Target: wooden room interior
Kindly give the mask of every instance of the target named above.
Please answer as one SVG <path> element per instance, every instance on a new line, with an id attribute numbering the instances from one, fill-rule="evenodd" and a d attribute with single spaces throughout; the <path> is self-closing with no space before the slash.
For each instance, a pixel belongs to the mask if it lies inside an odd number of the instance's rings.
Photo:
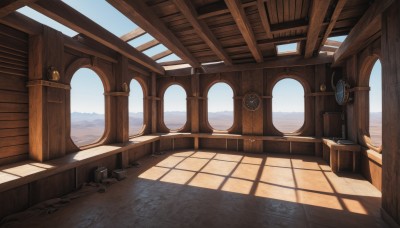
<path id="1" fill-rule="evenodd" d="M 18 227 L 315 227 L 400 227 L 400 0 L 106 0 L 102 1 L 138 27 L 121 36 L 116 35 L 88 16 L 61 0 L 0 0 L 0 212 L 1 226 Z M 71 99 L 74 89 L 71 83 L 76 72 L 83 68 L 95 72 L 102 84 L 101 98 L 104 102 L 104 132 L 98 140 L 85 145 L 78 144 L 71 136 Z M 274 87 L 283 79 L 294 79 L 304 89 L 304 122 L 298 130 L 284 133 L 275 126 L 273 113 Z M 232 127 L 219 131 L 210 124 L 208 104 L 213 98 L 207 94 L 216 83 L 224 83 L 232 89 Z M 379 146 L 372 142 L 370 128 L 370 75 L 376 61 L 382 62 L 382 141 Z M 170 86 L 179 86 L 185 93 L 186 121 L 180 128 L 172 129 L 166 124 L 164 95 Z M 131 89 L 130 82 L 137 80 L 143 92 L 143 124 L 139 132 L 132 135 L 129 130 Z M 20 12 L 22 7 L 28 7 L 76 32 L 75 36 L 68 36 L 57 29 L 43 24 Z M 134 47 L 129 42 L 147 34 L 154 39 Z M 166 50 L 151 56 L 144 53 L 157 45 L 164 45 Z M 294 45 L 294 51 L 283 51 L 278 48 L 286 44 Z M 159 60 L 174 54 L 178 59 L 167 61 Z M 93 12 L 99 15 L 107 19 L 107 12 Z M 339 36 L 345 36 L 343 41 L 333 40 Z"/>

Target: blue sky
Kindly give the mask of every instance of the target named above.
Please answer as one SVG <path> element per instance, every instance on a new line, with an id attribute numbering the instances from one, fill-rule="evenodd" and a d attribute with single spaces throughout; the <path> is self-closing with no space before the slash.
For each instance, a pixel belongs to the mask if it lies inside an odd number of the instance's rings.
<path id="1" fill-rule="evenodd" d="M 121 36 L 138 27 L 136 25 L 110 5 L 104 0 L 62 0 L 66 3 L 117 36 Z M 73 89 L 71 97 L 71 110 L 79 112 L 89 112 L 104 113 L 104 90 L 100 80 L 94 72 L 83 68 L 76 73 L 77 79 L 74 78 L 71 85 Z M 302 112 L 304 108 L 303 102 L 297 101 L 299 92 L 300 91 L 296 83 L 278 83 L 274 91 L 274 107 L 273 111 L 290 112 Z M 210 103 L 209 112 L 226 111 L 232 111 L 232 90 L 222 84 L 218 84 L 210 90 L 210 96 L 215 97 Z M 373 112 L 381 112 L 381 66 L 378 64 L 372 71 L 371 82 L 370 110 Z M 186 93 L 178 86 L 174 86 L 169 89 L 166 95 L 165 107 L 165 111 L 186 111 Z M 58 30 L 69 36 L 76 36 L 76 32 L 31 9 L 27 6 L 17 10 L 29 17 Z M 130 112 L 142 112 L 143 110 L 140 100 L 143 96 L 139 91 L 139 84 L 131 83 Z M 128 42 L 134 47 L 136 47 L 153 39 L 151 35 L 147 34 Z M 144 52 L 147 56 L 152 56 L 167 49 L 162 45 L 158 45 Z M 160 62 L 180 59 L 174 54 L 157 61 Z M 329 39 L 340 41 L 344 40 L 346 36 L 330 37 Z M 84 94 L 85 99 L 80 95 L 75 96 L 75 94 Z M 75 83 L 79 77 L 80 83 Z M 284 47 L 283 51 L 287 50 L 288 47 Z"/>

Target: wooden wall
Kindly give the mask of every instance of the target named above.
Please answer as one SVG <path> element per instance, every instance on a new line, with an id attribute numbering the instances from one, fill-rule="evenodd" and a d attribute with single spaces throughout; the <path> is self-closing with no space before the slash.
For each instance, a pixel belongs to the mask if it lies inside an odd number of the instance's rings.
<path id="1" fill-rule="evenodd" d="M 187 124 L 178 132 L 198 132 L 197 129 L 192 129 L 192 126 L 197 126 L 194 122 L 198 121 L 199 128 L 199 132 L 204 133 L 212 133 L 214 131 L 208 123 L 208 117 L 207 104 L 208 100 L 207 93 L 210 87 L 218 82 L 224 82 L 231 86 L 234 94 L 233 100 L 234 104 L 234 124 L 226 133 L 247 135 L 254 136 L 260 135 L 277 136 L 289 135 L 319 137 L 323 137 L 323 115 L 325 112 L 342 111 L 335 101 L 330 84 L 331 69 L 329 65 L 322 64 L 322 65 L 298 67 L 274 68 L 232 72 L 225 72 L 213 74 L 200 74 L 198 78 L 199 92 L 197 97 L 192 96 L 194 90 L 197 83 L 192 83 L 193 77 L 199 74 L 195 72 L 191 75 L 170 77 L 159 77 L 157 80 L 157 97 L 161 98 L 158 104 L 158 108 L 162 111 L 163 105 L 163 98 L 165 90 L 171 85 L 178 84 L 183 87 L 188 95 L 187 104 Z M 274 127 L 272 120 L 272 91 L 276 83 L 285 78 L 292 78 L 298 81 L 303 85 L 305 93 L 305 121 L 303 126 L 298 132 L 291 134 L 283 134 Z M 247 152 L 266 152 L 295 153 L 313 155 L 317 154 L 322 156 L 322 149 L 321 145 L 315 146 L 315 143 L 264 142 L 263 141 L 245 140 L 240 147 Z M 254 112 L 248 111 L 242 107 L 243 96 L 249 92 L 256 92 L 262 99 L 262 103 L 260 108 Z M 226 148 L 226 139 L 201 139 L 199 143 L 199 148 L 206 148 L 210 149 L 214 145 L 215 149 Z M 158 112 L 158 128 L 159 132 L 167 133 L 169 130 L 163 122 L 163 111 Z M 323 93 L 319 91 L 320 85 L 323 83 L 327 85 L 327 92 Z M 198 112 L 193 108 L 198 100 L 199 104 Z"/>
<path id="2" fill-rule="evenodd" d="M 27 159 L 29 150 L 28 147 L 29 136 L 28 123 L 28 89 L 26 85 L 28 78 L 28 35 L 6 26 L 0 24 L 0 165 Z"/>

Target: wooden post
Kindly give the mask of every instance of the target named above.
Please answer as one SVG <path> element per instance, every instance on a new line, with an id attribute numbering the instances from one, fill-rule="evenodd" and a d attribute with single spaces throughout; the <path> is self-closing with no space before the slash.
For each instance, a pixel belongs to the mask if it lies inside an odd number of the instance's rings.
<path id="1" fill-rule="evenodd" d="M 323 96 L 315 96 L 315 119 L 314 117 L 315 123 L 315 136 L 319 138 L 323 137 L 323 115 L 325 107 L 325 97 Z M 316 65 L 315 68 L 315 76 L 314 74 L 315 82 L 315 92 L 319 92 L 320 91 L 320 87 L 321 83 L 326 85 L 326 66 L 324 65 Z M 322 157 L 322 143 L 315 143 L 315 155 L 319 157 Z"/>
<path id="2" fill-rule="evenodd" d="M 261 102 L 259 108 L 255 111 L 250 111 L 242 107 L 242 134 L 247 135 L 256 136 L 263 135 L 263 122 L 264 118 L 263 113 L 263 103 Z M 263 91 L 263 77 L 263 70 L 254 70 L 250 71 L 242 71 L 242 86 L 243 96 L 250 92 L 255 93 L 262 97 Z M 244 140 L 243 144 L 243 148 L 245 152 L 255 152 L 259 153 L 263 152 L 263 140 L 249 140 Z"/>
<path id="3" fill-rule="evenodd" d="M 28 83 L 29 91 L 29 154 L 31 159 L 42 162 L 51 159 L 61 157 L 65 155 L 66 129 L 66 94 L 70 86 L 65 84 L 63 59 L 64 49 L 62 34 L 48 27 L 43 27 L 43 33 L 30 38 L 29 53 L 29 81 Z M 58 71 L 60 76 L 59 81 L 50 81 L 48 71 L 50 67 Z"/>
<path id="4" fill-rule="evenodd" d="M 124 143 L 129 141 L 129 121 L 128 98 L 129 94 L 128 91 L 124 91 L 124 83 L 126 83 L 129 89 L 129 83 L 126 81 L 128 77 L 128 59 L 121 55 L 118 58 L 118 62 L 116 65 L 115 79 L 116 81 L 116 92 L 114 97 L 116 102 L 116 113 L 115 111 L 116 117 L 116 141 L 120 143 Z"/>
<path id="5" fill-rule="evenodd" d="M 151 78 L 151 95 L 152 99 L 151 108 L 151 133 L 155 134 L 156 132 L 157 134 L 157 102 L 156 98 L 157 96 L 156 77 L 156 73 L 152 73 Z"/>
<path id="6" fill-rule="evenodd" d="M 198 133 L 199 131 L 199 111 L 200 113 L 199 106 L 199 76 L 198 72 L 196 68 L 192 68 L 191 83 L 192 94 L 192 99 L 190 100 L 191 114 L 191 132 L 194 133 Z"/>
<path id="7" fill-rule="evenodd" d="M 383 218 L 390 224 L 397 223 L 397 227 L 400 223 L 400 168 L 400 127 L 399 123 L 400 111 L 400 41 L 400 31 L 399 27 L 400 21 L 400 1 L 395 1 L 395 3 L 384 12 L 382 18 L 382 37 L 381 41 L 382 63 L 382 111 L 383 129 L 382 174 L 382 200 Z"/>

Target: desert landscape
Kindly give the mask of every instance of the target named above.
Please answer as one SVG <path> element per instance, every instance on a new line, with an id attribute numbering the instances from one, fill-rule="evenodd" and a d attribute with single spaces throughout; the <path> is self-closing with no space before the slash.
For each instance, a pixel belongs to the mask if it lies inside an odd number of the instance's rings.
<path id="1" fill-rule="evenodd" d="M 98 141 L 102 136 L 104 132 L 104 126 L 105 120 L 103 114 L 91 113 L 79 113 L 75 112 L 71 114 L 71 137 L 77 146 L 84 146 Z M 282 132 L 289 133 L 297 130 L 304 124 L 303 113 L 295 113 L 275 112 L 273 114 L 274 126 Z M 223 112 L 209 112 L 209 121 L 212 127 L 218 130 L 225 130 L 231 127 L 233 122 L 233 116 L 232 112 L 227 111 Z M 379 146 L 382 142 L 381 131 L 382 133 L 382 113 L 371 113 L 370 118 L 370 133 L 373 144 Z M 180 129 L 186 122 L 186 112 L 166 112 L 164 115 L 164 119 L 167 126 L 171 129 Z M 143 112 L 138 113 L 129 113 L 129 123 L 130 135 L 136 135 L 142 130 L 143 124 Z"/>

